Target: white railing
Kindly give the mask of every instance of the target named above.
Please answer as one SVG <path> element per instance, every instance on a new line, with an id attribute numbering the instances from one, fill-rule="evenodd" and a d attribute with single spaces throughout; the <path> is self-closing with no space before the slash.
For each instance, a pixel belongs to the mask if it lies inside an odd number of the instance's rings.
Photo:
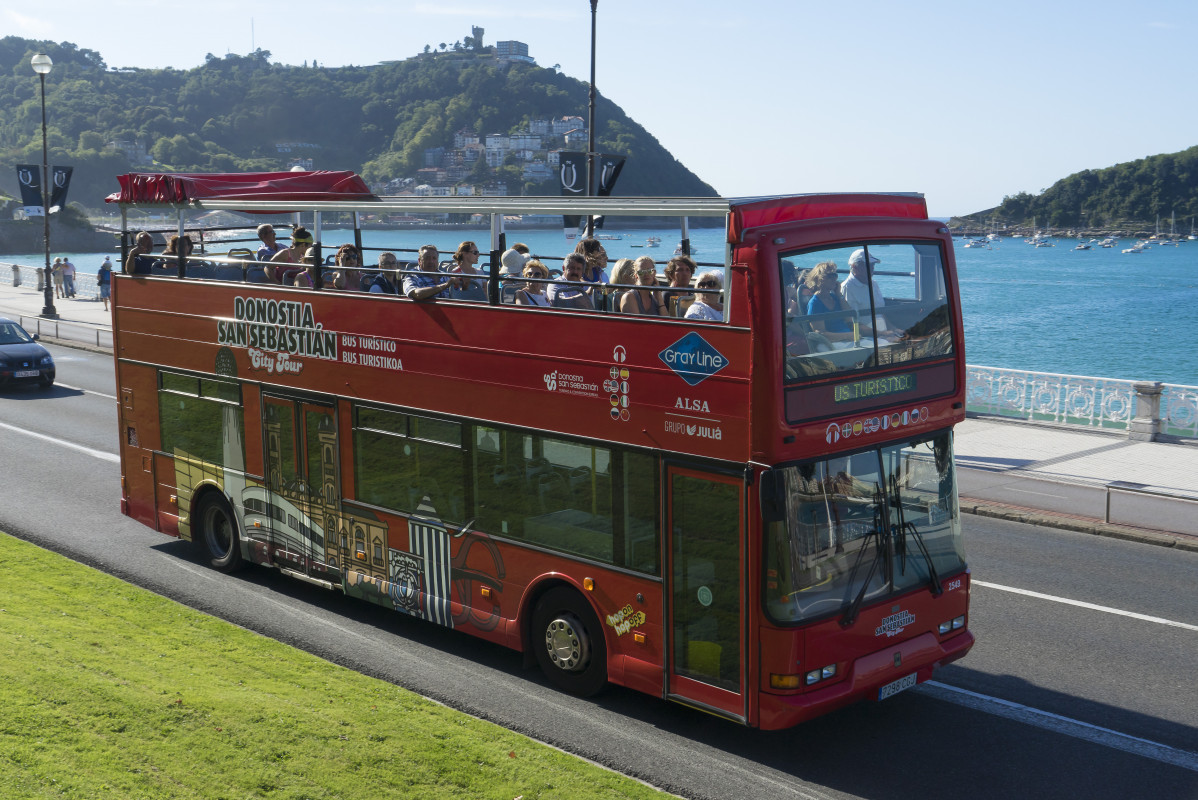
<path id="1" fill-rule="evenodd" d="M 1152 440 L 1161 435 L 1180 438 L 1198 438 L 1198 387 L 1036 372 L 969 365 L 967 369 L 967 411 L 1025 420 L 1116 431 L 1127 431 L 1131 438 Z"/>

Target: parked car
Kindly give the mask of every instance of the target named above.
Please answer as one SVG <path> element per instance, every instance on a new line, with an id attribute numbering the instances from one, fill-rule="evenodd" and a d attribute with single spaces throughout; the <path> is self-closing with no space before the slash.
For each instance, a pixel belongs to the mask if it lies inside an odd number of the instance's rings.
<path id="1" fill-rule="evenodd" d="M 47 349 L 37 343 L 38 335 L 31 335 L 17 323 L 9 319 L 0 317 L 0 388 L 26 383 L 38 383 L 46 389 L 54 383 L 56 372 L 52 356 Z"/>

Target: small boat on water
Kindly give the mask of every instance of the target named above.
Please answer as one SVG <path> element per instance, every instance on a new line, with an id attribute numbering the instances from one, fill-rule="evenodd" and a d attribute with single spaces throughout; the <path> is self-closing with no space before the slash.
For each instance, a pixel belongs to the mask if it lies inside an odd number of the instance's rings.
<path id="1" fill-rule="evenodd" d="M 1145 252 L 1151 248 L 1147 242 L 1137 242 L 1130 248 L 1123 249 L 1121 252 L 1124 254 L 1133 254 Z"/>
<path id="2" fill-rule="evenodd" d="M 1092 246 L 1086 242 L 1079 242 L 1079 244 L 1072 249 L 1076 250 L 1091 250 Z"/>

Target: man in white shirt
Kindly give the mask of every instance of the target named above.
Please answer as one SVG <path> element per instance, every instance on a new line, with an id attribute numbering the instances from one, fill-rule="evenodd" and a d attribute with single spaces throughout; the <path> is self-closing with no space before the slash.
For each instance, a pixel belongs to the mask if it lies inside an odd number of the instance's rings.
<path id="1" fill-rule="evenodd" d="M 868 320 L 870 312 L 870 296 L 872 291 L 873 302 L 877 324 L 876 329 L 879 334 L 887 332 L 888 328 L 886 321 L 880 312 L 885 303 L 882 292 L 877 282 L 870 277 L 874 265 L 880 263 L 880 259 L 870 255 L 867 263 L 864 249 L 857 249 L 849 257 L 850 274 L 841 285 L 841 295 L 849 307 L 860 312 L 863 320 Z"/>

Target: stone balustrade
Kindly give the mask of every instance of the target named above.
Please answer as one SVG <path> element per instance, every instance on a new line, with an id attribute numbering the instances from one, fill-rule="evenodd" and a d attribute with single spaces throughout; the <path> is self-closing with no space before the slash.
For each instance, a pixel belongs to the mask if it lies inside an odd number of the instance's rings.
<path id="1" fill-rule="evenodd" d="M 1198 439 L 1198 387 L 1147 381 L 1129 381 L 967 365 L 967 410 L 972 413 L 1110 431 L 1126 431 L 1129 439 L 1144 441 L 1181 441 Z"/>

